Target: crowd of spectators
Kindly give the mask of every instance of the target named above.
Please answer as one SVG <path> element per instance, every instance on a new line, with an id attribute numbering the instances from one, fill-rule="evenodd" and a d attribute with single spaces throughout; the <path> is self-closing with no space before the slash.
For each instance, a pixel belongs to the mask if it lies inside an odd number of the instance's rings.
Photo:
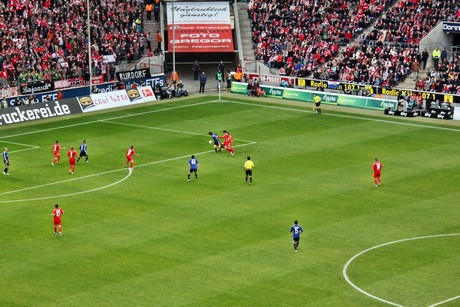
<path id="1" fill-rule="evenodd" d="M 87 1 L 83 0 L 0 0 L 0 69 L 0 77 L 11 82 L 31 82 L 39 80 L 56 80 L 75 77 L 83 77 L 89 72 L 88 59 L 87 10 Z M 135 60 L 143 54 L 145 41 L 142 26 L 143 22 L 142 18 L 143 10 L 142 4 L 135 0 L 90 0 L 90 5 L 92 69 L 94 75 L 108 73 L 112 67 L 104 59 L 105 55 L 116 61 L 125 60 Z"/>
<path id="2" fill-rule="evenodd" d="M 362 33 L 364 29 L 368 28 L 393 0 L 373 0 L 369 3 L 362 1 L 352 1 L 340 0 L 336 1 L 320 0 L 251 0 L 248 5 L 248 14 L 251 24 L 253 35 L 253 46 L 256 51 L 256 59 L 264 61 L 271 67 L 279 68 L 283 67 L 287 75 L 293 74 L 301 68 L 305 68 L 307 75 L 311 74 L 315 68 L 324 63 L 331 61 L 338 53 L 340 46 L 349 43 Z"/>
<path id="3" fill-rule="evenodd" d="M 409 75 L 417 76 L 418 88 L 454 93 L 460 93 L 459 67 L 458 56 L 451 55 L 442 59 L 438 67 L 427 76 L 418 76 L 418 72 L 426 67 L 428 52 L 417 49 L 420 41 L 440 20 L 460 21 L 460 5 L 457 0 L 438 1 L 434 0 L 403 0 L 395 2 L 391 0 L 359 0 L 354 1 L 304 0 L 251 0 L 248 5 L 248 13 L 253 33 L 253 46 L 256 51 L 256 59 L 264 61 L 269 67 L 278 68 L 281 75 L 297 76 L 374 85 L 379 86 L 393 87 L 404 81 Z M 366 28 L 373 29 L 365 34 Z M 424 83 L 418 81 L 424 79 Z"/>

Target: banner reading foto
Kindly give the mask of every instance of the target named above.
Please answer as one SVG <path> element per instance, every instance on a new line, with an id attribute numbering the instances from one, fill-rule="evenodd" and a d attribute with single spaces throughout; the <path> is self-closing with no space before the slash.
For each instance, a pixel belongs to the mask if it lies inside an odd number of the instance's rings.
<path id="1" fill-rule="evenodd" d="M 172 4 L 174 3 L 174 44 L 175 52 L 183 53 L 198 52 L 233 52 L 234 50 L 232 33 L 230 19 L 230 10 L 228 2 L 168 2 L 167 7 L 168 35 L 169 40 L 168 45 L 168 50 L 172 50 L 173 46 L 172 32 L 173 16 Z"/>

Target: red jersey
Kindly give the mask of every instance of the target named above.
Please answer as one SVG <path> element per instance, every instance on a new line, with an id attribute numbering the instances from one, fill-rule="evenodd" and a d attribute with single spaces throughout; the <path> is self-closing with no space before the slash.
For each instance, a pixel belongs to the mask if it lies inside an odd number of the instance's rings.
<path id="1" fill-rule="evenodd" d="M 219 136 L 219 138 L 223 138 L 224 140 L 224 145 L 231 145 L 231 143 L 232 143 L 234 139 L 233 138 L 229 133 L 225 133 L 223 136 Z"/>
<path id="2" fill-rule="evenodd" d="M 135 155 L 136 155 L 135 150 L 131 148 L 127 150 L 126 155 L 127 159 L 132 159 L 132 156 Z"/>
<path id="3" fill-rule="evenodd" d="M 52 147 L 53 153 L 55 154 L 59 154 L 59 152 L 61 148 L 60 144 L 54 144 Z"/>
<path id="4" fill-rule="evenodd" d="M 55 208 L 52 213 L 52 214 L 54 217 L 54 222 L 55 224 L 59 223 L 60 225 L 61 219 L 61 215 L 65 214 L 63 210 L 59 208 Z"/>
<path id="5" fill-rule="evenodd" d="M 376 176 L 380 176 L 381 168 L 382 170 L 382 165 L 379 161 L 375 161 L 372 166 L 372 168 L 374 172 L 374 177 Z"/>
<path id="6" fill-rule="evenodd" d="M 74 149 L 70 149 L 67 154 L 67 157 L 68 155 L 70 161 L 76 160 L 74 159 L 77 157 L 77 153 Z"/>

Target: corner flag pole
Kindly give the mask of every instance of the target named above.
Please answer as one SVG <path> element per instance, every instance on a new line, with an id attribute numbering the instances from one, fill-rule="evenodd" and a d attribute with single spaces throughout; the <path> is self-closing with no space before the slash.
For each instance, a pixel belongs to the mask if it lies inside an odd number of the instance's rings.
<path id="1" fill-rule="evenodd" d="M 218 89 L 219 99 L 218 99 L 220 103 L 221 99 L 221 83 L 218 79 Z"/>

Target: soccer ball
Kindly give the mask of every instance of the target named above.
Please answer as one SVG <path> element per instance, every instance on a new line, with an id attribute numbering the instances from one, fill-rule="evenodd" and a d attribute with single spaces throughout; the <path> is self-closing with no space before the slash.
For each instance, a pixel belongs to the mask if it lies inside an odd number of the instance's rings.
<path id="1" fill-rule="evenodd" d="M 212 140 L 209 140 L 209 144 L 212 144 Z"/>

